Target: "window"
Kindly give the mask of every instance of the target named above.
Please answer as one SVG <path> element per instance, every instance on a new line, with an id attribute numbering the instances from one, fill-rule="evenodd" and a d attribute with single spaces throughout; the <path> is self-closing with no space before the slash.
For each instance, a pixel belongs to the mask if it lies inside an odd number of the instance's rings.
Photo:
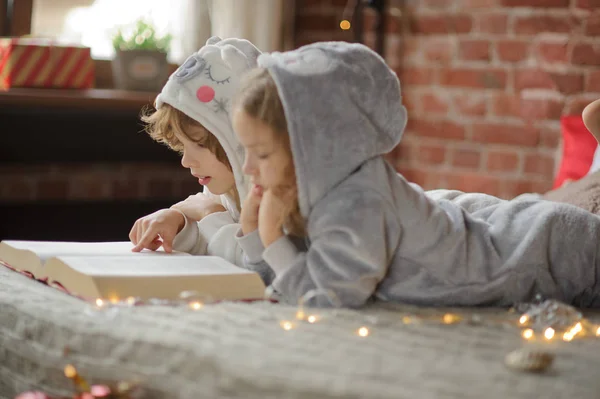
<path id="1" fill-rule="evenodd" d="M 31 35 L 55 38 L 62 41 L 78 43 L 91 47 L 93 57 L 97 59 L 111 59 L 114 53 L 110 36 L 119 28 L 129 26 L 141 17 L 154 23 L 160 34 L 168 32 L 174 35 L 169 56 L 171 62 L 180 63 L 190 54 L 198 49 L 211 35 L 243 37 L 252 41 L 264 51 L 280 50 L 291 41 L 289 37 L 284 38 L 284 32 L 288 33 L 294 13 L 290 14 L 288 6 L 285 14 L 283 4 L 291 0 L 95 0 L 33 0 Z"/>

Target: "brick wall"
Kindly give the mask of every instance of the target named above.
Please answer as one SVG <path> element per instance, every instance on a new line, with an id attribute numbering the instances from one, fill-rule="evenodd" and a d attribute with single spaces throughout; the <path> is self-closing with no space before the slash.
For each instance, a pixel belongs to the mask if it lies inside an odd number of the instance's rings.
<path id="1" fill-rule="evenodd" d="M 385 58 L 401 79 L 404 97 L 409 113 L 409 123 L 403 142 L 389 157 L 405 176 L 427 188 L 453 188 L 469 191 L 480 191 L 509 198 L 524 192 L 544 192 L 551 187 L 560 148 L 560 115 L 580 114 L 582 107 L 600 96 L 600 0 L 388 0 Z M 319 40 L 351 39 L 350 34 L 337 28 L 346 0 L 297 0 L 297 45 Z M 372 32 L 373 14 L 367 11 L 365 30 Z M 366 33 L 366 44 L 373 44 L 373 33 Z"/>
<path id="2" fill-rule="evenodd" d="M 600 96 L 600 0 L 388 0 L 386 47 L 386 59 L 401 77 L 406 104 L 409 109 L 410 122 L 402 145 L 389 156 L 406 177 L 428 188 L 455 188 L 511 197 L 523 192 L 542 192 L 550 188 L 555 167 L 555 155 L 560 144 L 559 116 L 566 113 L 579 113 L 583 105 Z M 115 164 L 15 166 L 0 166 L 0 201 L 14 202 L 43 200 L 132 199 L 183 198 L 198 189 L 197 182 L 179 164 L 125 163 Z M 296 46 L 319 40 L 352 40 L 352 33 L 338 28 L 347 0 L 296 0 Z M 366 12 L 365 30 L 372 28 L 373 14 Z M 367 33 L 367 43 L 373 43 L 373 35 Z"/>

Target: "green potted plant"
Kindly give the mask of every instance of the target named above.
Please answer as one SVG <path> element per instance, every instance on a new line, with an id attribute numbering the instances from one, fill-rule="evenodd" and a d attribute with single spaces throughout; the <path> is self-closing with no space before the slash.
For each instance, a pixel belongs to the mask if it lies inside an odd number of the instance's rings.
<path id="1" fill-rule="evenodd" d="M 172 38 L 169 33 L 158 37 L 154 25 L 140 18 L 131 31 L 126 35 L 120 28 L 112 38 L 112 43 L 115 50 L 115 57 L 112 63 L 113 76 L 116 88 L 128 90 L 159 91 L 168 77 L 168 65 L 167 56 Z"/>

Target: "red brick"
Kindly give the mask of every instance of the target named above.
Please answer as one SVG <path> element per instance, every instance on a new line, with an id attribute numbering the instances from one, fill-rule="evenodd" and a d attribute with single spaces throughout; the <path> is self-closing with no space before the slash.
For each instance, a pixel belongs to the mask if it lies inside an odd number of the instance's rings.
<path id="1" fill-rule="evenodd" d="M 554 149 L 558 147 L 562 139 L 562 135 L 560 126 L 558 123 L 552 126 L 547 125 L 539 127 L 540 133 L 540 140 L 539 147 L 544 148 L 549 148 Z"/>
<path id="2" fill-rule="evenodd" d="M 514 32 L 519 35 L 535 35 L 546 32 L 561 33 L 570 33 L 574 24 L 572 18 L 562 16 L 544 15 L 533 15 L 531 16 L 517 16 L 514 25 Z"/>
<path id="3" fill-rule="evenodd" d="M 462 40 L 459 47 L 460 58 L 464 60 L 477 61 L 490 61 L 490 42 L 483 40 Z"/>
<path id="4" fill-rule="evenodd" d="M 539 141 L 539 132 L 536 128 L 532 126 L 503 124 L 499 123 L 479 123 L 473 124 L 472 131 L 472 137 L 475 142 L 487 143 L 506 144 L 535 147 Z"/>
<path id="5" fill-rule="evenodd" d="M 438 114 L 447 114 L 449 107 L 447 100 L 443 96 L 432 93 L 426 93 L 421 96 L 421 112 L 427 114 L 431 113 Z"/>
<path id="6" fill-rule="evenodd" d="M 492 104 L 492 114 L 496 116 L 509 117 L 520 117 L 521 98 L 518 96 L 505 93 L 499 93 L 493 97 Z"/>
<path id="7" fill-rule="evenodd" d="M 420 112 L 420 107 L 421 103 L 420 98 L 420 94 L 405 87 L 402 90 L 402 102 L 405 107 L 409 113 L 409 115 L 414 112 Z"/>
<path id="8" fill-rule="evenodd" d="M 591 95 L 585 96 L 578 97 L 572 96 L 568 101 L 564 111 L 564 115 L 580 115 L 585 107 L 590 103 L 598 99 L 598 97 L 594 95 L 590 96 Z"/>
<path id="9" fill-rule="evenodd" d="M 422 137 L 432 137 L 459 140 L 463 140 L 465 137 L 465 127 L 448 121 L 436 121 L 413 118 L 409 118 L 407 128 L 407 130 L 412 131 Z"/>
<path id="10" fill-rule="evenodd" d="M 532 69 L 525 69 L 521 70 L 517 70 L 515 74 L 515 90 L 519 91 L 521 90 L 533 88 L 548 89 L 553 89 L 565 94 L 572 94 L 580 92 L 583 90 L 583 75 L 580 73 L 576 73 L 562 74 L 546 72 L 542 70 Z"/>
<path id="11" fill-rule="evenodd" d="M 461 7 L 464 8 L 490 8 L 495 6 L 498 4 L 498 0 L 463 0 L 461 3 Z"/>
<path id="12" fill-rule="evenodd" d="M 506 87 L 507 77 L 506 71 L 497 69 L 490 69 L 490 68 L 482 70 L 476 69 L 455 69 L 440 70 L 440 82 L 442 85 L 454 87 L 483 88 L 492 89 L 502 89 Z"/>
<path id="13" fill-rule="evenodd" d="M 567 8 L 570 4 L 570 0 L 501 0 L 501 5 L 508 7 L 528 7 L 551 8 L 558 8 L 562 7 Z"/>
<path id="14" fill-rule="evenodd" d="M 562 100 L 546 98 L 535 98 L 537 99 L 522 98 L 520 102 L 520 113 L 524 120 L 560 120 L 564 106 L 564 101 Z"/>
<path id="15" fill-rule="evenodd" d="M 476 26 L 476 30 L 477 32 L 493 34 L 504 34 L 507 32 L 508 22 L 508 15 L 505 13 L 488 13 L 484 14 L 479 14 L 475 16 Z"/>
<path id="16" fill-rule="evenodd" d="M 487 112 L 487 102 L 485 97 L 474 95 L 469 93 L 467 94 L 458 94 L 454 96 L 453 101 L 456 108 L 457 113 L 461 115 L 470 116 L 485 116 Z"/>
<path id="17" fill-rule="evenodd" d="M 437 34 L 462 33 L 469 33 L 472 29 L 473 22 L 471 16 L 467 14 L 446 14 L 442 15 L 412 15 L 410 22 L 411 32 L 419 34 L 428 34 L 432 35 Z"/>
<path id="18" fill-rule="evenodd" d="M 487 155 L 486 169 L 492 171 L 504 171 L 502 172 L 516 171 L 519 166 L 519 157 L 516 153 L 512 152 L 489 152 Z"/>
<path id="19" fill-rule="evenodd" d="M 529 42 L 516 40 L 501 40 L 496 43 L 496 49 L 498 57 L 500 61 L 511 62 L 517 62 L 522 61 L 527 58 L 530 44 Z"/>
<path id="20" fill-rule="evenodd" d="M 600 9 L 600 0 L 576 0 L 576 2 L 575 6 L 579 8 L 582 8 L 590 10 L 595 10 Z"/>
<path id="21" fill-rule="evenodd" d="M 497 196 L 500 192 L 500 188 L 502 183 L 502 178 L 487 176 L 473 173 L 465 173 L 449 176 L 448 179 L 449 187 L 466 192 L 479 192 Z"/>
<path id="22" fill-rule="evenodd" d="M 386 33 L 399 33 L 403 32 L 404 28 L 403 19 L 397 17 L 392 15 L 387 14 L 385 17 L 385 29 Z M 373 29 L 375 29 L 375 26 L 373 26 Z M 367 32 L 367 30 L 364 31 Z"/>
<path id="23" fill-rule="evenodd" d="M 587 36 L 600 36 L 600 13 L 595 13 L 590 16 L 587 21 L 586 26 L 586 31 L 585 31 Z"/>
<path id="24" fill-rule="evenodd" d="M 600 70 L 595 70 L 597 71 L 589 71 L 588 74 L 586 84 L 586 91 L 589 92 L 596 92 L 600 93 Z"/>
<path id="25" fill-rule="evenodd" d="M 420 145 L 418 152 L 418 160 L 423 163 L 428 164 L 440 164 L 444 162 L 446 152 L 446 148 L 438 145 Z"/>
<path id="26" fill-rule="evenodd" d="M 449 63 L 453 58 L 455 50 L 455 41 L 450 38 L 441 38 L 433 37 L 429 39 L 424 41 L 422 45 L 423 52 L 424 56 L 427 61 L 435 62 L 443 64 Z"/>
<path id="27" fill-rule="evenodd" d="M 529 154 L 525 156 L 524 171 L 525 173 L 536 174 L 544 176 L 550 179 L 554 176 L 554 158 L 550 156 L 539 154 Z"/>
<path id="28" fill-rule="evenodd" d="M 452 151 L 452 167 L 458 167 L 474 169 L 479 169 L 481 162 L 481 155 L 480 151 L 473 150 L 469 149 L 463 149 L 457 148 Z"/>
<path id="29" fill-rule="evenodd" d="M 539 61 L 551 63 L 564 63 L 568 62 L 568 48 L 567 43 L 540 42 L 536 46 L 536 57 Z"/>
<path id="30" fill-rule="evenodd" d="M 572 59 L 572 63 L 578 65 L 583 65 L 600 66 L 600 46 L 587 43 L 578 43 L 573 49 Z"/>
<path id="31" fill-rule="evenodd" d="M 436 81 L 436 70 L 429 68 L 415 68 L 409 67 L 407 68 L 403 68 L 397 71 L 396 72 L 400 80 L 403 85 L 433 85 Z"/>

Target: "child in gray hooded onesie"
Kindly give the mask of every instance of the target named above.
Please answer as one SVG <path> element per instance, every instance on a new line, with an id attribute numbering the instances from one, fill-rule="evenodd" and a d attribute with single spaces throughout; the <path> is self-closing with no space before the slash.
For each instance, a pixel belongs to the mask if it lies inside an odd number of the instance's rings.
<path id="1" fill-rule="evenodd" d="M 250 263 L 266 262 L 274 272 L 273 287 L 286 301 L 295 302 L 312 289 L 331 291 L 335 297 L 315 296 L 311 305 L 357 307 L 372 299 L 427 305 L 481 305 L 508 306 L 540 295 L 583 307 L 600 307 L 600 256 L 600 218 L 573 206 L 543 201 L 500 201 L 470 213 L 451 201 L 430 199 L 417 187 L 407 181 L 382 157 L 399 143 L 407 120 L 406 111 L 402 104 L 398 78 L 381 57 L 363 45 L 334 42 L 308 45 L 291 52 L 264 54 L 258 58 L 259 68 L 249 74 L 236 98 L 233 113 L 234 130 L 247 151 L 243 170 L 254 182 L 255 205 L 244 212 L 238 237 Z M 300 246 L 292 236 L 302 237 Z"/>

